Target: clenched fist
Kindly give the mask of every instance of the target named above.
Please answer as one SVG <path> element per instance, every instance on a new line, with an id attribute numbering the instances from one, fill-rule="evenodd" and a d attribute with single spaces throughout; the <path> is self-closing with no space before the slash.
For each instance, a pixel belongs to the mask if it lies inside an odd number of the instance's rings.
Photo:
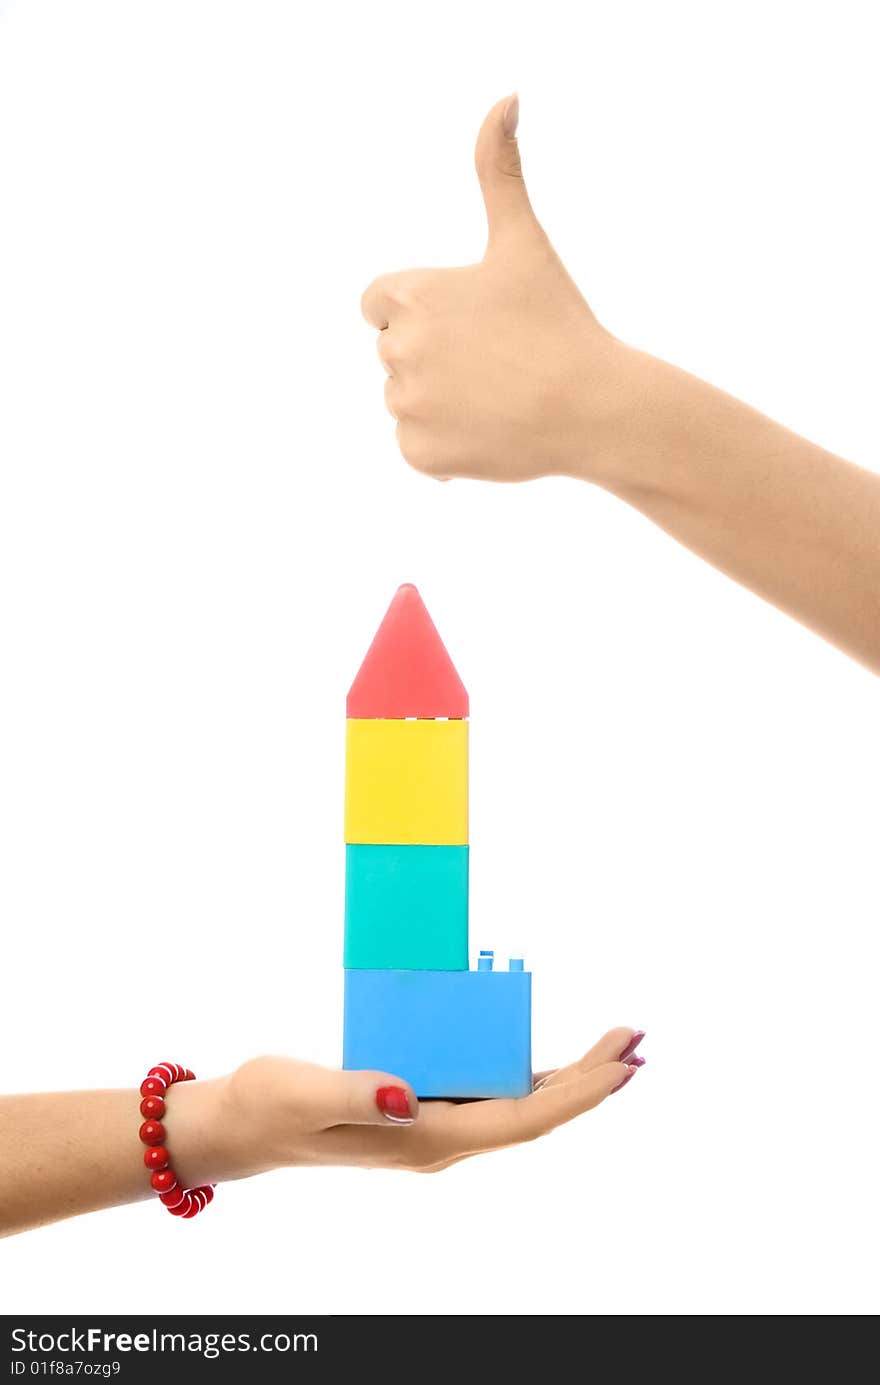
<path id="1" fill-rule="evenodd" d="M 513 97 L 497 103 L 485 120 L 476 145 L 476 165 L 488 218 L 488 244 L 482 262 L 462 268 L 408 271 L 379 277 L 365 292 L 362 305 L 365 318 L 379 330 L 379 354 L 388 374 L 386 402 L 396 420 L 400 449 L 410 465 L 437 478 L 468 476 L 499 480 L 520 480 L 547 474 L 588 474 L 598 472 L 618 433 L 618 420 L 625 407 L 631 352 L 602 328 L 554 251 L 532 208 L 523 178 L 516 138 L 518 99 Z"/>

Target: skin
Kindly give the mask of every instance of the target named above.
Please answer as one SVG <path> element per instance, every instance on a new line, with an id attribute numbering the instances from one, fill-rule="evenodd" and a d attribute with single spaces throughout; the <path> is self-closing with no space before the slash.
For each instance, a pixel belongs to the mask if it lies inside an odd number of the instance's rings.
<path id="1" fill-rule="evenodd" d="M 280 1167 L 332 1165 L 438 1172 L 474 1155 L 532 1140 L 596 1107 L 634 1075 L 643 1060 L 632 1056 L 641 1035 L 626 1027 L 611 1030 L 579 1062 L 535 1077 L 535 1091 L 525 1098 L 461 1103 L 435 1101 L 419 1104 L 412 1089 L 399 1078 L 376 1072 L 340 1072 L 282 1057 L 258 1057 L 224 1078 L 175 1084 L 167 1092 L 164 1122 L 172 1166 L 185 1187 L 242 1178 Z M 153 1197 L 138 1135 L 140 1095 L 134 1089 L 23 1095 L 0 1098 L 0 1235 L 7 1235 L 78 1214 Z M 408 1123 L 392 1122 L 377 1107 L 376 1090 L 390 1085 L 405 1090 L 413 1118 Z"/>
<path id="2" fill-rule="evenodd" d="M 440 480 L 465 477 L 517 482 L 555 473 L 596 483 L 637 508 L 684 545 L 871 668 L 880 673 L 880 476 L 833 455 L 694 376 L 623 343 L 601 325 L 560 261 L 530 206 L 515 136 L 519 102 L 512 96 L 491 110 L 477 138 L 476 165 L 488 216 L 488 244 L 482 262 L 461 268 L 412 270 L 380 277 L 363 294 L 363 315 L 379 332 L 379 354 L 388 375 L 385 392 L 403 456 L 414 468 Z"/>

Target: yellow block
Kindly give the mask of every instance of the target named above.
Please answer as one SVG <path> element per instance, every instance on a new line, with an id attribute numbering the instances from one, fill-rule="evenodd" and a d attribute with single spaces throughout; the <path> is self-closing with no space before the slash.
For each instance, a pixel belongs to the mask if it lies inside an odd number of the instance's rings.
<path id="1" fill-rule="evenodd" d="M 468 723 L 463 721 L 351 719 L 347 720 L 345 819 L 345 841 L 354 844 L 418 844 L 465 845 L 468 841 Z"/>

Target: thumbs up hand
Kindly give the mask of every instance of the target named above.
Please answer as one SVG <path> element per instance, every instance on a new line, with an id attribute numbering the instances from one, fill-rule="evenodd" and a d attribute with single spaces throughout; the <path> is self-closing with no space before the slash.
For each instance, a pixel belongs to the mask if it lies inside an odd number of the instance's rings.
<path id="1" fill-rule="evenodd" d="M 518 102 L 516 96 L 500 101 L 488 114 L 477 139 L 476 164 L 488 219 L 488 243 L 482 262 L 462 268 L 408 271 L 379 277 L 364 293 L 362 308 L 367 321 L 379 331 L 379 354 L 387 372 L 386 402 L 397 423 L 398 442 L 405 459 L 415 468 L 440 479 L 462 476 L 509 481 L 546 475 L 599 472 L 611 444 L 625 386 L 628 350 L 601 327 L 552 247 L 531 206 L 522 173 L 517 142 Z"/>

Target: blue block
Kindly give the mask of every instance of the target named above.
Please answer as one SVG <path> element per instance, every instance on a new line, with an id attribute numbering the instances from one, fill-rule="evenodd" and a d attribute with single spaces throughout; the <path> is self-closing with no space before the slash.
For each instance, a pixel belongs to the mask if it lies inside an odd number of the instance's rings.
<path id="1" fill-rule="evenodd" d="M 420 1097 L 469 1098 L 523 1096 L 531 1091 L 531 974 L 521 969 L 498 973 L 488 969 L 472 971 L 345 970 L 344 1069 L 376 1069 L 406 1079 Z"/>
<path id="2" fill-rule="evenodd" d="M 468 970 L 468 847 L 460 845 L 403 845 L 347 844 L 346 849 L 345 924 L 344 965 L 349 968 L 386 969 Z"/>

